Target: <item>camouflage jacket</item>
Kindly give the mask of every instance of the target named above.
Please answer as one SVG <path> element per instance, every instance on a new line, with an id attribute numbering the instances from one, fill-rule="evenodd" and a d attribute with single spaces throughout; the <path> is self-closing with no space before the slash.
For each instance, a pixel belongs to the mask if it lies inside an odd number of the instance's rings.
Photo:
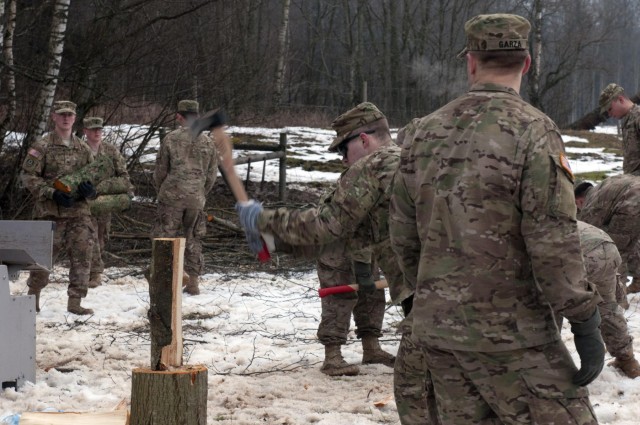
<path id="1" fill-rule="evenodd" d="M 621 122 L 623 151 L 623 172 L 626 174 L 640 174 L 640 106 L 634 105 Z"/>
<path id="2" fill-rule="evenodd" d="M 407 132 L 392 194 L 390 227 L 392 244 L 408 283 L 416 287 L 412 312 L 414 337 L 436 348 L 484 352 L 510 350 L 545 344 L 560 338 L 551 309 L 573 321 L 583 321 L 592 316 L 600 299 L 586 280 L 575 216 L 572 176 L 558 129 L 548 117 L 527 103 L 512 89 L 494 84 L 476 84 L 469 92 L 422 119 Z"/>
<path id="3" fill-rule="evenodd" d="M 93 161 L 93 156 L 88 146 L 81 140 L 75 136 L 71 136 L 70 146 L 66 146 L 54 131 L 43 136 L 28 149 L 26 157 L 22 164 L 21 177 L 22 184 L 35 197 L 35 202 L 33 214 L 34 218 L 60 218 L 90 216 L 89 206 L 85 200 L 77 200 L 71 208 L 59 207 L 52 198 L 54 191 L 53 183 L 56 179 L 71 173 Z"/>
<path id="4" fill-rule="evenodd" d="M 387 145 L 359 160 L 342 173 L 334 190 L 325 196 L 318 207 L 300 210 L 283 208 L 263 211 L 258 220 L 258 225 L 261 231 L 274 234 L 287 243 L 293 245 L 325 245 L 339 239 L 346 239 L 349 253 L 369 252 L 366 248 L 371 247 L 375 253 L 377 247 L 383 247 L 389 243 L 388 221 L 391 182 L 398 166 L 401 151 L 396 145 Z M 386 273 L 383 267 L 384 276 L 397 274 L 390 270 Z M 387 255 L 393 256 L 391 250 L 387 248 Z M 389 267 L 397 263 L 393 261 Z"/>
<path id="5" fill-rule="evenodd" d="M 640 202 L 640 177 L 634 175 L 622 174 L 606 178 L 601 184 L 588 190 L 586 194 L 585 201 L 579 213 L 579 219 L 606 231 L 608 231 L 609 226 L 613 219 L 617 216 L 623 221 L 629 221 L 628 226 L 629 234 L 633 233 L 637 234 L 640 229 L 640 223 L 635 224 L 637 220 L 627 218 L 633 218 L 637 216 L 638 206 Z M 635 231 L 630 230 L 635 227 Z"/>
<path id="6" fill-rule="evenodd" d="M 110 158 L 114 166 L 115 172 L 113 176 L 101 182 L 96 188 L 98 195 L 107 194 L 119 194 L 126 193 L 133 197 L 134 188 L 131 183 L 124 158 L 117 148 L 112 144 L 103 141 L 100 145 L 97 153 L 95 153 L 96 158 L 104 155 Z"/>
<path id="7" fill-rule="evenodd" d="M 201 134 L 194 140 L 187 127 L 181 127 L 171 132 L 162 140 L 160 149 L 157 157 L 154 178 L 159 203 L 181 208 L 194 209 L 202 209 L 205 205 L 207 193 L 211 190 L 217 176 L 217 169 L 218 153 L 213 141 L 208 136 Z"/>
<path id="8" fill-rule="evenodd" d="M 589 281 L 594 284 L 603 298 L 605 298 L 607 293 L 611 299 L 603 299 L 606 302 L 615 302 L 615 293 L 618 282 L 617 273 L 622 261 L 621 257 L 613 241 L 606 232 L 596 227 L 582 221 L 578 221 L 578 226 L 583 257 L 586 271 Z"/>

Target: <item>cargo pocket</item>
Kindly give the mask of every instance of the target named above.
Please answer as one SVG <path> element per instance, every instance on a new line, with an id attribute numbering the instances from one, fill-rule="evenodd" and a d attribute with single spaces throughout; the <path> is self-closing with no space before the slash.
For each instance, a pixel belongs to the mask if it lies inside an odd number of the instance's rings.
<path id="1" fill-rule="evenodd" d="M 206 212 L 202 211 L 200 211 L 197 218 L 194 231 L 196 237 L 201 238 L 205 236 L 206 234 L 207 214 Z"/>
<path id="2" fill-rule="evenodd" d="M 553 423 L 562 424 L 597 425 L 596 416 L 588 399 L 588 391 L 586 387 L 579 387 L 551 375 L 549 371 L 541 371 L 544 375 L 537 376 L 529 374 L 521 376 L 528 390 L 528 401 L 532 424 L 540 425 Z"/>

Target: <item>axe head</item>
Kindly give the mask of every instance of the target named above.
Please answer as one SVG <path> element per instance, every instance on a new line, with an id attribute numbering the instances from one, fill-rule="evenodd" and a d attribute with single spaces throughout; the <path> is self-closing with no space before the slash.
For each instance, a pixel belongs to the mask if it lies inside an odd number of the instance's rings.
<path id="1" fill-rule="evenodd" d="M 190 126 L 190 132 L 194 138 L 198 136 L 202 131 L 208 130 L 225 125 L 227 121 L 227 117 L 221 109 L 216 109 L 211 111 L 210 111 L 196 119 Z"/>

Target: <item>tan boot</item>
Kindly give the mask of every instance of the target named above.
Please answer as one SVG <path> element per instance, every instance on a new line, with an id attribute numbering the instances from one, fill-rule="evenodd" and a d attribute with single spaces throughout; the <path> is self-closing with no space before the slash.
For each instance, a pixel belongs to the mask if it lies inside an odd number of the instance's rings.
<path id="1" fill-rule="evenodd" d="M 183 292 L 185 292 L 191 295 L 198 295 L 200 294 L 199 287 L 199 277 L 197 276 L 190 276 L 187 285 L 184 287 Z"/>
<path id="2" fill-rule="evenodd" d="M 608 364 L 622 371 L 629 378 L 633 379 L 640 376 L 640 365 L 637 360 L 633 357 L 628 359 L 614 358 L 616 359 Z"/>
<path id="3" fill-rule="evenodd" d="M 88 283 L 88 288 L 95 288 L 102 285 L 102 275 L 101 273 L 97 273 L 95 274 L 91 274 L 90 279 Z"/>
<path id="4" fill-rule="evenodd" d="M 35 295 L 35 304 L 36 312 L 40 312 L 40 305 L 39 303 L 40 299 L 40 295 L 41 289 L 38 289 L 29 287 L 27 295 Z"/>
<path id="5" fill-rule="evenodd" d="M 362 364 L 381 364 L 393 368 L 395 361 L 395 356 L 381 349 L 378 338 L 374 336 L 366 336 L 362 338 L 363 352 L 363 357 Z"/>
<path id="6" fill-rule="evenodd" d="M 356 365 L 352 365 L 347 363 L 342 356 L 341 351 L 341 345 L 325 345 L 325 357 L 324 362 L 320 370 L 323 373 L 330 376 L 354 376 L 359 374 L 359 367 Z"/>
<path id="7" fill-rule="evenodd" d="M 93 309 L 83 308 L 80 304 L 82 299 L 78 297 L 69 297 L 68 302 L 67 311 L 79 315 L 89 315 L 94 313 Z"/>
<path id="8" fill-rule="evenodd" d="M 639 293 L 640 291 L 640 279 L 638 279 L 634 278 L 632 283 L 627 288 L 627 293 Z"/>

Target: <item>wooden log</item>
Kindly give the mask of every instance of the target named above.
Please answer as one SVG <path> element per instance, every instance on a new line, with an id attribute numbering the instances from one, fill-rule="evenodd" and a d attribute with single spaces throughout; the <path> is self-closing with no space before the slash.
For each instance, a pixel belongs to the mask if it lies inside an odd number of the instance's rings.
<path id="1" fill-rule="evenodd" d="M 185 242 L 185 238 L 158 238 L 152 240 L 152 260 L 150 269 L 149 288 L 150 305 L 148 316 L 150 322 L 151 338 L 151 370 L 166 370 L 169 366 L 182 366 L 182 316 L 181 311 L 182 283 Z"/>
<path id="2" fill-rule="evenodd" d="M 134 369 L 132 373 L 132 387 L 130 425 L 150 425 L 169 424 L 192 425 L 206 425 L 207 401 L 207 368 L 201 365 L 183 367 L 176 370 L 164 371 L 155 371 L 142 368 Z"/>
<path id="3" fill-rule="evenodd" d="M 128 413 L 126 409 L 108 412 L 94 413 L 68 412 L 26 412 L 21 414 L 20 419 L 20 425 L 85 425 L 89 424 L 94 425 L 124 425 L 128 424 Z"/>

